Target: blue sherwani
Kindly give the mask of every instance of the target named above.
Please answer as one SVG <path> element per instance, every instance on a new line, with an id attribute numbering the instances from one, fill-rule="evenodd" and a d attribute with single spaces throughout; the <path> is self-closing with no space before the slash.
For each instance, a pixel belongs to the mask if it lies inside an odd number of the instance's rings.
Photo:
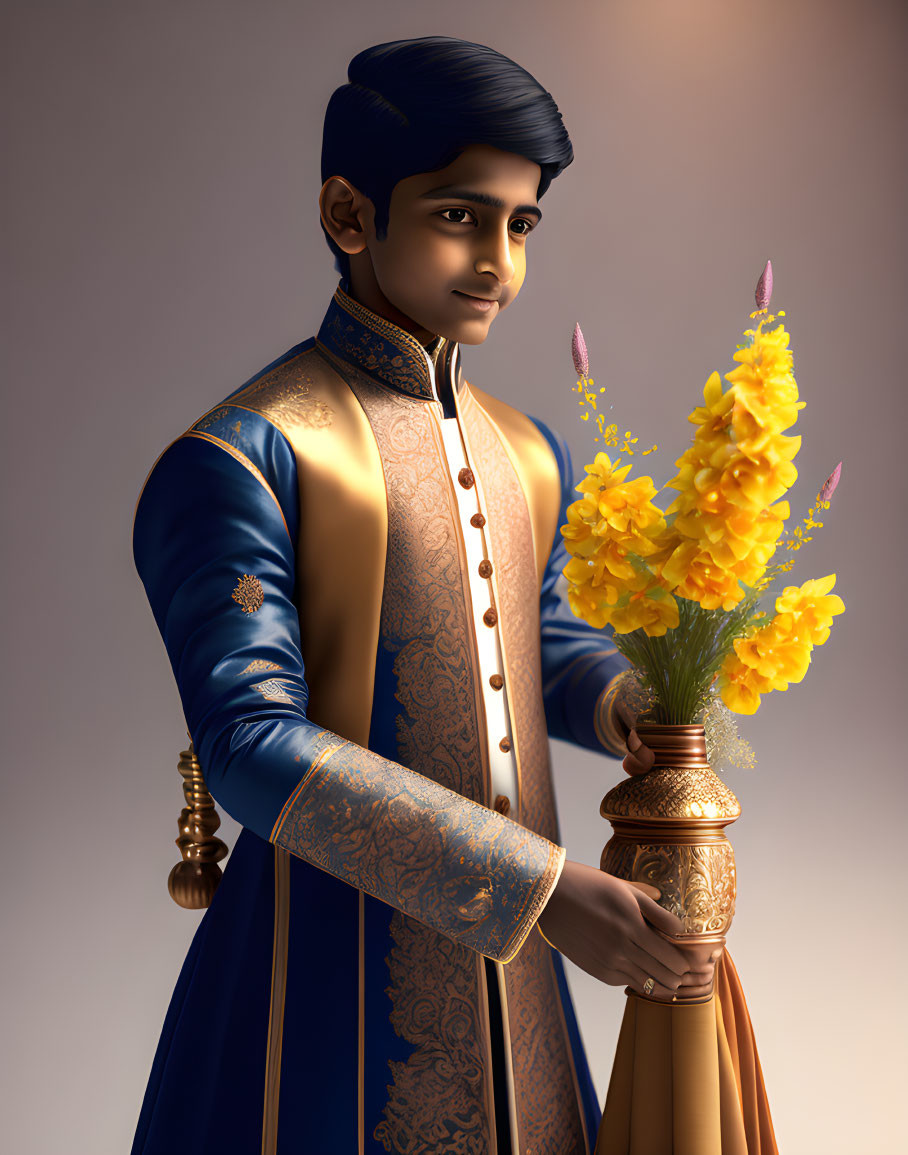
<path id="1" fill-rule="evenodd" d="M 188 726 L 213 798 L 244 827 L 183 967 L 164 1026 L 139 1121 L 133 1153 L 447 1152 L 588 1153 L 595 1140 L 598 1110 L 560 960 L 534 927 L 563 867 L 549 766 L 548 734 L 615 755 L 606 689 L 625 665 L 608 638 L 572 617 L 557 588 L 566 557 L 559 532 L 574 483 L 566 445 L 552 431 L 462 380 L 457 346 L 441 338 L 428 347 L 351 299 L 340 287 L 315 338 L 295 347 L 198 421 L 160 456 L 139 499 L 134 532 L 135 559 L 178 682 Z"/>

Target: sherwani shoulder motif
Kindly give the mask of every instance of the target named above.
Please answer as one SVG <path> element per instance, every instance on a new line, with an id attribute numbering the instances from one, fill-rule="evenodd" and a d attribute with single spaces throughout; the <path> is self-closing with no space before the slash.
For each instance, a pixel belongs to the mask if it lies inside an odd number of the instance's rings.
<path id="1" fill-rule="evenodd" d="M 316 339 L 302 343 L 207 414 L 163 453 L 143 488 L 134 525 L 135 559 L 174 670 L 191 734 L 213 797 L 245 827 L 183 968 L 149 1083 L 133 1151 L 214 1150 L 220 1128 L 235 1151 L 587 1153 L 595 1127 L 596 1105 L 560 961 L 534 928 L 563 866 L 548 756 L 548 734 L 617 754 L 607 712 L 609 685 L 624 666 L 608 638 L 573 619 L 558 593 L 564 553 L 558 532 L 573 483 L 566 447 L 547 428 L 463 381 L 457 346 L 440 338 L 429 348 L 338 289 Z M 216 1071 L 200 1072 L 190 1059 L 200 1031 L 221 1038 Z"/>

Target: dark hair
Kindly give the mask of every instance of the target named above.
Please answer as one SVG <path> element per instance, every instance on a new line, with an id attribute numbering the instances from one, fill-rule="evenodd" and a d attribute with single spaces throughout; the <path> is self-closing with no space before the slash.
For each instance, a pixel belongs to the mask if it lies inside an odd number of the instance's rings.
<path id="1" fill-rule="evenodd" d="M 572 146 L 555 101 L 530 73 L 505 56 L 489 47 L 449 37 L 428 37 L 377 44 L 355 55 L 348 68 L 348 83 L 335 90 L 326 109 L 322 150 L 322 182 L 335 174 L 345 177 L 374 203 L 377 237 L 385 237 L 393 186 L 406 177 L 447 167 L 468 145 L 483 144 L 516 153 L 540 165 L 542 171 L 537 196 L 541 197 L 551 182 L 573 159 Z M 349 276 L 349 258 L 325 233 L 341 275 Z"/>

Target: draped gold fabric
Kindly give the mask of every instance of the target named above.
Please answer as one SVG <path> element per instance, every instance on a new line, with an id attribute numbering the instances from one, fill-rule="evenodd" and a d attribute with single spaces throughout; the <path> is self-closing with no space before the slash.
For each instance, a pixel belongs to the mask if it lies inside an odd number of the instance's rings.
<path id="1" fill-rule="evenodd" d="M 596 1155 L 779 1155 L 753 1032 L 741 984 L 727 951 L 716 968 L 715 994 L 709 1001 L 692 1005 L 662 1004 L 630 994 L 621 1028 L 603 1118 L 596 1147 Z"/>

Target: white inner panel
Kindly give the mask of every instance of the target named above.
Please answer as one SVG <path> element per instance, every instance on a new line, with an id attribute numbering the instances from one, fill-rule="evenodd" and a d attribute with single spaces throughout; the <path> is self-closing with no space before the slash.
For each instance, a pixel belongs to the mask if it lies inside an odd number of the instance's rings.
<path id="1" fill-rule="evenodd" d="M 488 681 L 496 673 L 504 678 L 498 623 L 493 627 L 486 626 L 482 616 L 493 603 L 491 580 L 479 576 L 479 565 L 485 559 L 482 531 L 471 525 L 470 520 L 475 513 L 480 512 L 476 485 L 465 489 L 458 480 L 459 471 L 468 467 L 457 420 L 449 417 L 440 421 L 449 472 L 457 498 L 461 526 L 466 548 L 472 613 L 479 657 L 480 677 L 486 717 L 491 776 L 491 805 L 499 795 L 505 795 L 510 801 L 512 817 L 517 817 L 519 803 L 515 755 L 508 707 L 506 682 L 501 690 L 494 690 Z M 502 751 L 499 744 L 506 737 L 512 746 L 508 752 Z"/>

